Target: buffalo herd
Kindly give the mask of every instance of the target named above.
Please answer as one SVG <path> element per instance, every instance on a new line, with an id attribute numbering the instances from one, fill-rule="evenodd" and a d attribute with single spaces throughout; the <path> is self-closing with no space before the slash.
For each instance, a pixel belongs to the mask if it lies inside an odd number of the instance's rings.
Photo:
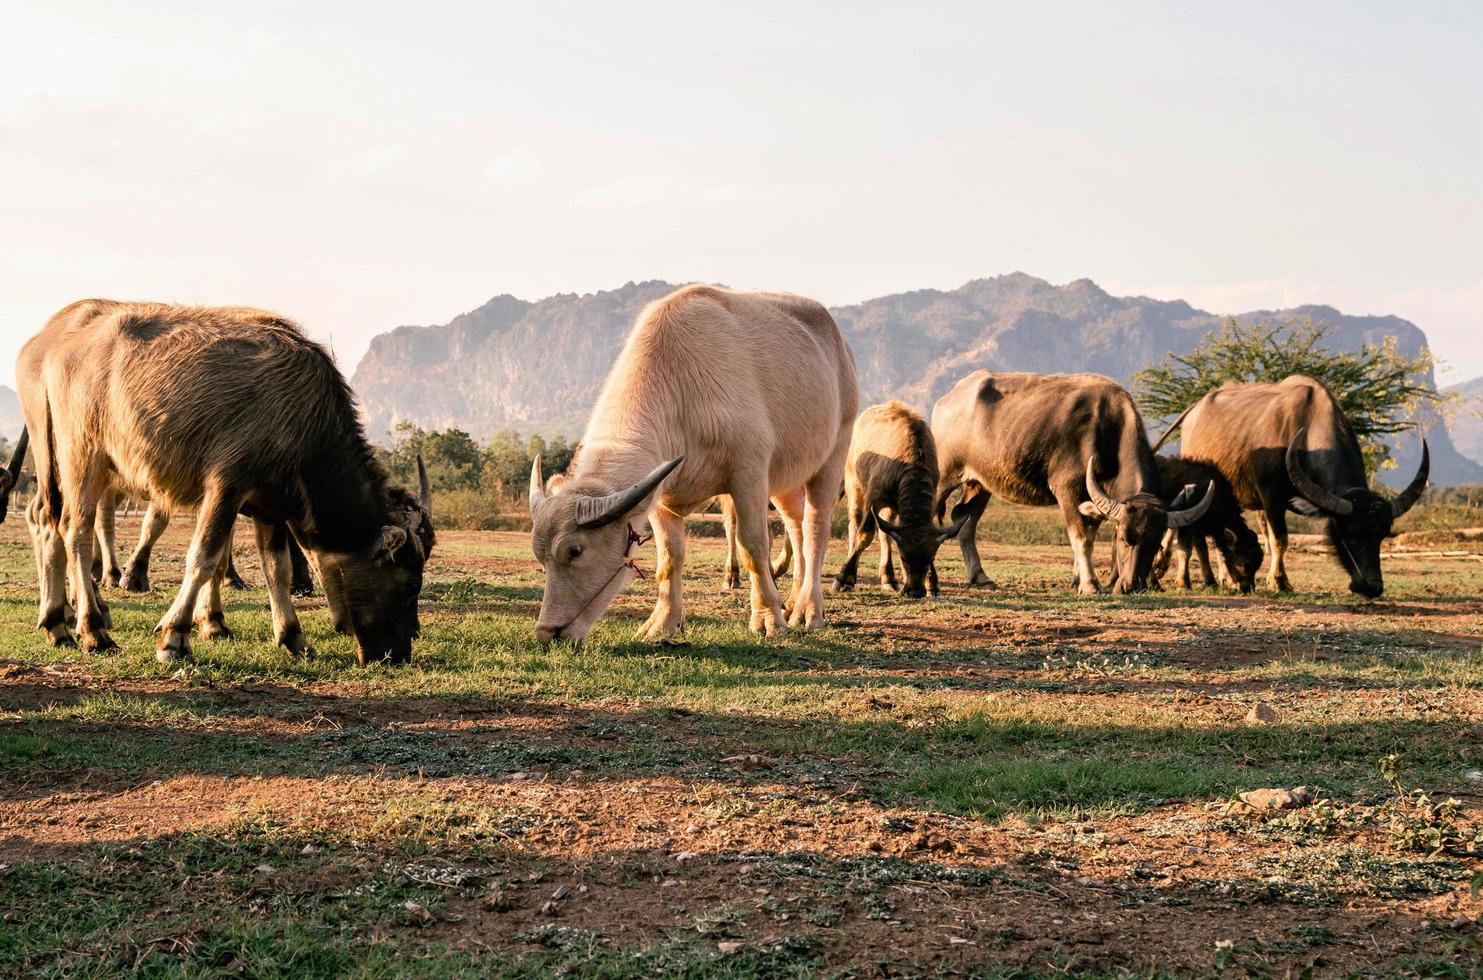
<path id="1" fill-rule="evenodd" d="M 531 547 L 546 576 L 535 636 L 580 644 L 637 571 L 633 553 L 647 524 L 657 546 L 657 602 L 637 636 L 663 642 L 682 630 L 686 516 L 719 499 L 728 537 L 727 585 L 750 585 L 750 628 L 766 637 L 824 625 L 824 569 L 833 513 L 842 493 L 849 517 L 848 556 L 831 581 L 836 591 L 854 588 L 862 555 L 879 535 L 881 585 L 914 599 L 939 592 L 936 550 L 956 537 L 970 586 L 991 587 L 975 535 L 991 495 L 1021 504 L 1059 507 L 1072 548 L 1072 586 L 1083 593 L 1101 592 L 1091 555 L 1099 526 L 1112 521 L 1112 592 L 1155 588 L 1171 566 L 1186 589 L 1197 558 L 1207 583 L 1252 591 L 1265 554 L 1243 512 L 1262 514 L 1270 588 L 1287 591 L 1287 511 L 1319 518 L 1354 592 L 1373 599 L 1383 592 L 1380 543 L 1426 488 L 1429 459 L 1423 439 L 1420 471 L 1393 499 L 1370 490 L 1358 438 L 1331 391 L 1314 379 L 1296 375 L 1274 384 L 1229 382 L 1207 393 L 1179 417 L 1180 457 L 1159 456 L 1131 394 L 1106 376 L 971 372 L 937 401 L 928 419 L 899 401 L 860 410 L 854 357 L 827 309 L 801 296 L 689 285 L 645 307 L 614 362 L 568 471 L 546 479 L 536 458 L 530 480 Z M 363 432 L 351 390 L 327 351 L 292 322 L 262 310 L 86 300 L 58 312 L 21 350 L 16 373 L 26 427 L 0 480 L 0 521 L 29 448 L 38 485 L 26 513 L 38 568 L 39 627 L 50 641 L 99 652 L 115 647 L 103 583 L 146 589 L 149 549 L 174 510 L 196 512 L 181 588 L 157 626 L 156 654 L 163 662 L 189 660 L 191 626 L 204 638 L 229 636 L 221 596 L 238 515 L 251 519 L 267 582 L 275 638 L 291 655 L 312 655 L 290 597 L 318 578 L 336 629 L 354 637 L 359 662 L 410 660 L 423 572 L 435 541 L 428 476 L 419 458 L 416 494 L 392 484 Z M 150 509 L 134 559 L 120 570 L 113 552 L 113 507 L 120 492 L 148 497 Z M 783 560 L 771 564 L 770 506 L 784 526 Z M 777 585 L 788 564 L 796 565 L 786 596 Z"/>

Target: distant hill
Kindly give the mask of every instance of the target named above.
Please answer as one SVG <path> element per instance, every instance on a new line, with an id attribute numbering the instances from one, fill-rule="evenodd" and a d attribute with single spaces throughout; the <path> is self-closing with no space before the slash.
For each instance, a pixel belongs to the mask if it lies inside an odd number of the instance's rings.
<path id="1" fill-rule="evenodd" d="M 1483 464 L 1483 376 L 1444 389 L 1447 393 L 1454 394 L 1457 400 L 1448 423 L 1449 432 L 1457 450 L 1471 460 Z"/>
<path id="2" fill-rule="evenodd" d="M 24 425 L 24 420 L 17 393 L 12 389 L 6 386 L 0 385 L 0 435 L 13 441 L 19 434 Z"/>
<path id="3" fill-rule="evenodd" d="M 978 368 L 1048 372 L 1097 371 L 1126 383 L 1138 369 L 1170 352 L 1188 351 L 1225 319 L 1180 301 L 1112 296 L 1086 278 L 1059 287 L 1022 273 L 972 281 L 954 290 L 921 290 L 886 296 L 832 310 L 856 355 L 864 405 L 894 396 L 926 410 L 963 375 Z M 384 440 L 400 419 L 433 428 L 460 427 L 483 439 L 504 427 L 578 437 L 598 389 L 634 318 L 646 303 L 676 288 L 673 284 L 651 281 L 590 294 L 563 294 L 533 303 L 504 294 L 442 326 L 401 327 L 375 338 L 353 377 L 373 438 Z M 1349 350 L 1394 335 L 1402 352 L 1413 355 L 1426 345 L 1425 334 L 1411 322 L 1388 316 L 1350 316 L 1326 306 L 1302 306 L 1290 310 L 1249 312 L 1237 317 L 1244 322 L 1312 319 L 1333 329 L 1332 344 Z M 1440 484 L 1483 481 L 1483 467 L 1459 455 L 1441 429 L 1431 435 L 1434 480 Z M 1381 478 L 1403 481 L 1415 470 L 1415 440 L 1402 438 L 1397 445 L 1398 467 Z"/>

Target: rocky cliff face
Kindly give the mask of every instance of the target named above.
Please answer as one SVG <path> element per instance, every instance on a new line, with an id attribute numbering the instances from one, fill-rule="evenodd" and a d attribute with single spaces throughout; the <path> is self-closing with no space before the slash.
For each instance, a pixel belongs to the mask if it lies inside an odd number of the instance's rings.
<path id="1" fill-rule="evenodd" d="M 1451 407 L 1451 416 L 1448 420 L 1448 429 L 1457 450 L 1469 459 L 1483 463 L 1483 377 L 1448 387 L 1445 391 L 1456 396 L 1456 402 Z"/>
<path id="2" fill-rule="evenodd" d="M 16 439 L 24 425 L 24 420 L 17 393 L 12 389 L 6 386 L 0 385 L 0 435 L 12 441 Z"/>
<path id="3" fill-rule="evenodd" d="M 1086 278 L 1060 286 L 1020 273 L 972 281 L 955 290 L 919 290 L 832 309 L 854 351 L 865 405 L 894 396 L 925 410 L 967 372 L 977 369 L 1053 372 L 1096 371 L 1126 383 L 1137 370 L 1171 352 L 1187 352 L 1224 319 L 1181 302 L 1112 296 Z M 401 327 L 375 339 L 354 376 L 373 438 L 383 439 L 401 419 L 432 428 L 462 427 L 481 439 L 504 427 L 576 436 L 630 324 L 644 305 L 675 288 L 654 280 L 587 295 L 563 294 L 533 303 L 502 295 L 443 326 Z M 1244 322 L 1312 319 L 1333 329 L 1332 344 L 1351 349 L 1395 335 L 1401 351 L 1414 356 L 1427 342 L 1422 330 L 1396 317 L 1347 316 L 1322 305 L 1289 310 L 1249 312 L 1238 317 Z M 1443 484 L 1483 480 L 1483 468 L 1455 452 L 1444 430 L 1431 435 L 1436 482 Z M 1405 482 L 1417 457 L 1414 440 L 1397 442 L 1398 467 L 1382 477 Z"/>

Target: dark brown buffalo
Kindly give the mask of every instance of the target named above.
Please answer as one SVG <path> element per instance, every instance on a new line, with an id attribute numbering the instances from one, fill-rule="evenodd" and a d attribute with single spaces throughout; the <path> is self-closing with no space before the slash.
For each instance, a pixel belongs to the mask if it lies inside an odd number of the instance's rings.
<path id="1" fill-rule="evenodd" d="M 909 599 L 939 593 L 935 557 L 941 544 L 956 535 L 968 518 L 967 508 L 955 514 L 956 524 L 947 528 L 938 527 L 934 519 L 938 472 L 936 448 L 930 428 L 922 416 L 900 402 L 893 401 L 864 410 L 855 421 L 845 473 L 844 487 L 849 517 L 851 551 L 834 581 L 835 591 L 849 590 L 856 584 L 859 560 L 874 538 L 877 528 L 882 532 L 879 580 L 882 587 L 893 590 L 898 588 L 890 551 L 893 543 L 900 552 L 905 581 L 900 590 Z"/>
<path id="2" fill-rule="evenodd" d="M 1084 594 L 1101 591 L 1092 567 L 1092 549 L 1098 527 L 1106 519 L 1115 521 L 1113 590 L 1119 593 L 1147 589 L 1150 571 L 1166 529 L 1197 521 L 1211 504 L 1208 495 L 1189 509 L 1170 511 L 1158 494 L 1161 484 L 1139 411 L 1128 392 L 1111 379 L 1097 375 L 1042 375 L 1022 373 L 992 373 L 981 370 L 968 375 L 936 403 L 931 420 L 941 471 L 938 493 L 939 517 L 953 491 L 963 485 L 968 517 L 958 536 L 971 585 L 993 586 L 983 569 L 975 541 L 976 526 L 992 493 L 1021 504 L 1060 507 L 1072 547 L 1074 564 L 1073 584 Z"/>
<path id="3" fill-rule="evenodd" d="M 1174 509 L 1182 508 L 1208 487 L 1213 487 L 1213 500 L 1209 510 L 1200 519 L 1167 534 L 1155 575 L 1160 578 L 1170 558 L 1174 559 L 1176 580 L 1183 589 L 1191 588 L 1190 564 L 1192 555 L 1200 557 L 1205 585 L 1214 588 L 1217 582 L 1206 541 L 1213 541 L 1224 568 L 1236 588 L 1243 593 L 1251 593 L 1263 559 L 1263 552 L 1257 536 L 1244 521 L 1242 510 L 1226 480 L 1213 465 L 1196 460 L 1159 454 L 1155 456 L 1161 483 L 1160 496 Z"/>
<path id="4" fill-rule="evenodd" d="M 361 429 L 352 394 L 328 352 L 279 315 L 246 308 L 208 308 L 89 300 L 65 308 L 23 347 L 16 372 L 38 475 L 39 523 L 52 530 L 39 561 L 44 577 L 65 565 L 76 588 L 78 633 L 84 649 L 101 650 L 115 646 L 106 628 L 107 610 L 91 580 L 92 527 L 100 499 L 113 485 L 143 490 L 173 509 L 192 507 L 198 514 L 181 590 L 158 626 L 157 656 L 163 660 L 188 659 L 191 619 L 208 632 L 222 619 L 218 577 L 238 512 L 254 518 L 272 604 L 276 639 L 292 653 L 310 652 L 289 596 L 290 566 L 287 545 L 290 529 L 316 565 L 331 605 L 356 638 L 358 660 L 407 661 L 418 629 L 417 604 L 423 568 L 434 539 L 425 475 L 418 498 L 389 484 Z M 45 627 L 59 627 L 66 596 L 54 589 Z"/>
<path id="5" fill-rule="evenodd" d="M 1241 506 L 1265 515 L 1271 560 L 1267 584 L 1276 590 L 1291 591 L 1283 562 L 1287 545 L 1286 511 L 1323 518 L 1325 531 L 1350 579 L 1350 590 L 1372 599 L 1384 594 L 1379 545 L 1391 532 L 1393 521 L 1416 503 L 1427 483 L 1430 456 L 1423 438 L 1420 468 L 1408 487 L 1392 500 L 1370 490 L 1359 441 L 1333 394 L 1320 381 L 1297 374 L 1279 383 L 1229 383 L 1212 391 L 1184 412 L 1169 430 L 1181 427 L 1181 455 L 1210 462 L 1225 476 Z"/>

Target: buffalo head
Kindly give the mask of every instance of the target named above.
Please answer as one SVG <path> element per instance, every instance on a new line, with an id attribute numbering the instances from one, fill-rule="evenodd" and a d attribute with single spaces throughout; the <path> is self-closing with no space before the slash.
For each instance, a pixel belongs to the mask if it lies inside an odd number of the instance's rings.
<path id="1" fill-rule="evenodd" d="M 1299 457 L 1299 450 L 1306 447 L 1307 428 L 1295 433 L 1286 450 L 1286 471 L 1298 494 L 1287 502 L 1290 509 L 1300 514 L 1324 518 L 1326 533 L 1341 563 L 1350 575 L 1350 590 L 1368 598 L 1376 598 L 1383 594 L 1384 587 L 1380 556 L 1380 543 L 1391 534 L 1393 522 L 1416 504 L 1425 488 L 1429 474 L 1429 450 L 1423 437 L 1420 466 L 1411 483 L 1396 498 L 1388 499 L 1364 486 L 1353 486 L 1335 490 L 1325 487 L 1307 471 Z"/>
<path id="2" fill-rule="evenodd" d="M 899 525 L 889 522 L 877 513 L 875 519 L 878 527 L 896 546 L 901 558 L 905 579 L 901 594 L 910 598 L 924 598 L 928 590 L 928 574 L 940 546 L 946 541 L 956 537 L 971 515 L 971 506 L 960 502 L 952 511 L 953 524 L 945 528 L 941 528 L 932 523 Z M 937 595 L 935 583 L 931 591 Z"/>
<path id="3" fill-rule="evenodd" d="M 385 660 L 395 663 L 410 662 L 412 642 L 420 633 L 418 599 L 422 585 L 424 566 L 434 541 L 431 492 L 425 468 L 419 456 L 419 495 L 415 498 L 400 488 L 387 492 L 388 522 L 371 542 L 356 551 L 320 553 L 317 563 L 335 629 L 354 636 L 358 661 L 363 664 Z"/>
<path id="4" fill-rule="evenodd" d="M 1189 508 L 1168 509 L 1159 498 L 1151 494 L 1139 493 L 1122 500 L 1116 500 L 1105 493 L 1094 473 L 1094 459 L 1088 458 L 1084 484 L 1090 500 L 1080 505 L 1081 512 L 1088 516 L 1102 516 L 1116 523 L 1114 538 L 1114 593 L 1124 593 L 1147 590 L 1151 570 L 1166 531 L 1180 528 L 1199 520 L 1210 509 L 1214 496 L 1213 481 L 1198 502 Z"/>
<path id="5" fill-rule="evenodd" d="M 680 456 L 660 465 L 634 485 L 609 492 L 584 492 L 583 487 L 563 490 L 563 477 L 554 477 L 549 488 L 543 482 L 540 457 L 533 462 L 529 491 L 533 553 L 546 572 L 546 584 L 536 626 L 536 636 L 543 644 L 564 637 L 581 646 L 593 626 L 632 577 L 631 550 L 638 537 L 632 525 L 644 517 L 659 486 L 682 461 Z"/>

